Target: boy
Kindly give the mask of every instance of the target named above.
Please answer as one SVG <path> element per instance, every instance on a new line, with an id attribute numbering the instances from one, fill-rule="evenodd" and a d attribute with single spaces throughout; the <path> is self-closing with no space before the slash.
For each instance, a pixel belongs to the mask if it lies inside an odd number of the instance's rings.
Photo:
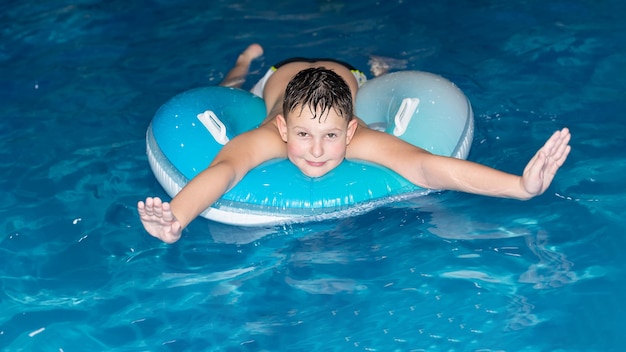
<path id="1" fill-rule="evenodd" d="M 566 159 L 570 149 L 570 132 L 565 128 L 554 133 L 527 165 L 522 176 L 509 174 L 469 161 L 434 155 L 388 134 L 370 129 L 353 115 L 354 102 L 362 74 L 345 63 L 324 59 L 316 60 L 294 59 L 275 66 L 253 90 L 261 92 L 267 108 L 267 116 L 259 127 L 236 137 L 226 144 L 209 166 L 186 185 L 169 204 L 151 196 L 138 203 L 138 213 L 147 232 L 167 243 L 173 243 L 179 239 L 183 228 L 243 178 L 248 171 L 266 161 L 277 158 L 287 158 L 307 176 L 320 177 L 336 167 L 346 158 L 373 162 L 391 169 L 422 188 L 455 190 L 484 195 L 520 199 L 528 199 L 541 194 L 548 188 L 556 172 Z M 243 83 L 252 60 L 262 55 L 262 48 L 254 43 L 240 55 L 235 66 L 220 85 L 239 87 Z"/>

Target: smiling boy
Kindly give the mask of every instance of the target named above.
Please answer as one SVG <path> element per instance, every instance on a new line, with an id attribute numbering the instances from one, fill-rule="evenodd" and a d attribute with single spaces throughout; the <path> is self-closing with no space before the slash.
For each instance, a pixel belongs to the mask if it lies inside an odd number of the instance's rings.
<path id="1" fill-rule="evenodd" d="M 167 243 L 175 242 L 180 238 L 183 228 L 236 184 L 253 168 L 270 159 L 287 158 L 307 176 L 321 177 L 336 167 L 345 159 L 369 161 L 390 168 L 411 182 L 423 188 L 455 190 L 484 195 L 520 199 L 528 199 L 541 194 L 548 188 L 557 170 L 565 161 L 570 150 L 570 132 L 566 129 L 555 132 L 529 162 L 521 176 L 506 173 L 469 161 L 435 155 L 388 134 L 370 129 L 353 114 L 354 102 L 359 85 L 363 82 L 363 75 L 347 64 L 329 59 L 310 60 L 306 59 L 293 59 L 274 66 L 253 90 L 263 96 L 268 115 L 259 127 L 236 137 L 226 144 L 210 165 L 187 184 L 169 203 L 150 197 L 138 203 L 138 213 L 147 232 Z M 262 48 L 255 44 L 248 47 L 240 56 L 235 66 L 220 85 L 226 86 L 241 86 L 252 60 L 262 54 Z"/>
<path id="2" fill-rule="evenodd" d="M 282 139 L 286 143 L 288 159 L 299 168 L 301 172 L 310 177 L 321 177 L 336 167 L 345 159 L 347 146 L 351 141 L 357 128 L 357 119 L 354 118 L 352 92 L 339 75 L 322 67 L 318 66 L 300 70 L 289 83 L 283 97 L 282 109 L 286 114 L 276 114 L 276 126 Z M 319 62 L 323 65 L 330 66 L 331 62 Z"/>

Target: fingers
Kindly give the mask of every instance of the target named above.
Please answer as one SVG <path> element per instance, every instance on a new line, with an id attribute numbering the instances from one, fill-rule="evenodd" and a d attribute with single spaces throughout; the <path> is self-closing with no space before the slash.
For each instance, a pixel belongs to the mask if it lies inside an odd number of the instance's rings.
<path id="1" fill-rule="evenodd" d="M 571 135 L 568 129 L 564 128 L 561 132 L 561 137 L 560 142 L 555 153 L 555 161 L 560 167 L 564 162 L 572 149 L 569 143 L 571 139 Z"/>
<path id="2" fill-rule="evenodd" d="M 543 147 L 539 150 L 543 150 L 546 154 L 546 155 L 550 155 L 553 154 L 560 144 L 559 141 L 561 140 L 562 136 L 562 135 L 561 131 L 557 131 L 552 134 L 552 135 L 545 143 Z"/>
<path id="3" fill-rule="evenodd" d="M 555 174 L 559 168 L 563 165 L 569 154 L 571 150 L 571 146 L 568 144 L 571 138 L 571 134 L 567 128 L 563 128 L 562 130 L 555 132 L 551 138 L 552 142 L 551 147 L 547 156 L 546 167 L 548 173 Z"/>
<path id="4" fill-rule="evenodd" d="M 160 198 L 156 197 L 152 198 L 153 197 L 147 197 L 145 201 L 139 201 L 137 205 L 140 216 L 152 217 L 153 216 L 162 217 L 162 208 L 163 204 L 168 204 L 162 202 Z"/>
<path id="5" fill-rule="evenodd" d="M 568 156 L 571 151 L 571 146 L 567 145 L 565 148 L 565 149 L 558 159 L 558 165 L 561 166 L 563 165 Z"/>
<path id="6" fill-rule="evenodd" d="M 163 205 L 161 199 L 157 197 L 156 196 L 153 200 L 153 206 L 152 208 L 153 214 L 151 214 L 157 218 L 162 218 L 163 216 L 162 211 L 162 207 Z"/>
<path id="7" fill-rule="evenodd" d="M 163 202 L 159 197 L 148 197 L 143 201 L 138 201 L 137 207 L 140 218 L 145 230 L 152 236 L 161 240 L 167 243 L 171 243 L 175 242 L 181 237 L 182 231 L 182 226 L 175 217 L 168 202 Z"/>
<path id="8" fill-rule="evenodd" d="M 568 144 L 571 137 L 568 128 L 562 128 L 564 129 L 554 132 L 550 138 L 549 138 L 541 149 L 545 151 L 549 155 L 555 153 L 559 148 Z"/>
<path id="9" fill-rule="evenodd" d="M 162 218 L 167 222 L 173 222 L 176 220 L 174 216 L 169 203 L 166 202 L 162 204 Z M 179 226 L 180 228 L 180 223 Z"/>
<path id="10" fill-rule="evenodd" d="M 145 215 L 149 217 L 153 216 L 154 212 L 154 198 L 148 197 L 145 201 L 145 206 L 144 211 Z"/>
<path id="11" fill-rule="evenodd" d="M 546 162 L 551 163 L 555 163 L 561 166 L 565 160 L 571 149 L 569 142 L 571 138 L 571 134 L 567 128 L 562 128 L 564 129 L 554 132 L 553 134 L 546 142 L 542 148 L 539 150 L 546 154 L 545 155 L 549 160 Z"/>
<path id="12" fill-rule="evenodd" d="M 528 173 L 528 180 L 535 180 L 537 187 L 535 190 L 538 194 L 542 194 L 550 185 L 557 171 L 564 163 L 571 150 L 569 143 L 571 136 L 569 129 L 563 128 L 552 135 L 546 142 L 529 163 L 527 167 Z"/>

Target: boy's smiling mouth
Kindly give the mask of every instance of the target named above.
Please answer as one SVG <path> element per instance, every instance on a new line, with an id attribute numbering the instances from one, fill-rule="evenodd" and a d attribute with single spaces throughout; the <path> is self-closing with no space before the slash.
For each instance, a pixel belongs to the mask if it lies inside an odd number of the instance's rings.
<path id="1" fill-rule="evenodd" d="M 311 161 L 307 161 L 307 164 L 314 167 L 319 167 L 323 166 L 326 162 L 319 162 Z"/>

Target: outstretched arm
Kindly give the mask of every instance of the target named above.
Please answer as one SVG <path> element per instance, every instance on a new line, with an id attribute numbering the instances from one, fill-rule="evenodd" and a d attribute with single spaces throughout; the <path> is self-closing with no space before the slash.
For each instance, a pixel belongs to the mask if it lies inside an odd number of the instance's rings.
<path id="1" fill-rule="evenodd" d="M 147 232 L 167 243 L 173 243 L 180 238 L 182 230 L 203 211 L 209 207 L 226 192 L 240 181 L 249 170 L 266 161 L 276 158 L 286 158 L 286 148 L 276 129 L 275 124 L 266 124 L 258 128 L 238 136 L 225 145 L 209 167 L 195 177 L 174 197 L 171 203 L 163 202 L 158 198 L 149 197 L 143 202 L 138 202 L 138 212 L 143 225 Z"/>
<path id="2" fill-rule="evenodd" d="M 571 149 L 569 145 L 570 135 L 569 130 L 565 129 L 554 133 L 532 158 L 525 168 L 521 176 L 505 173 L 486 166 L 471 162 L 457 159 L 432 156 L 424 159 L 421 165 L 421 172 L 429 188 L 457 190 L 482 195 L 526 200 L 544 193 L 551 183 L 557 171 L 564 163 Z"/>
<path id="3" fill-rule="evenodd" d="M 203 211 L 217 200 L 230 188 L 235 184 L 253 167 L 266 160 L 262 158 L 272 158 L 271 154 L 259 155 L 259 158 L 237 158 L 227 151 L 240 152 L 241 144 L 237 141 L 233 147 L 224 148 L 209 167 L 188 183 L 172 201 L 171 205 L 158 198 L 147 197 L 145 201 L 139 201 L 137 205 L 140 218 L 146 231 L 167 243 L 173 243 L 179 239 L 183 228 Z M 219 86 L 240 87 L 244 82 L 252 60 L 256 59 L 263 54 L 263 48 L 257 44 L 251 44 L 239 56 L 234 66 L 225 77 Z M 242 139 L 255 139 L 255 132 Z"/>
<path id="4" fill-rule="evenodd" d="M 435 155 L 411 145 L 385 133 L 374 131 L 360 126 L 348 149 L 348 158 L 359 159 L 377 163 L 392 169 L 413 183 L 424 188 L 454 190 L 483 195 L 490 196 L 520 199 L 528 199 L 541 194 L 547 189 L 559 168 L 564 162 L 570 150 L 569 142 L 570 138 L 569 130 L 565 129 L 555 132 L 552 136 L 530 161 L 521 176 L 505 173 L 492 168 L 469 161 Z"/>

